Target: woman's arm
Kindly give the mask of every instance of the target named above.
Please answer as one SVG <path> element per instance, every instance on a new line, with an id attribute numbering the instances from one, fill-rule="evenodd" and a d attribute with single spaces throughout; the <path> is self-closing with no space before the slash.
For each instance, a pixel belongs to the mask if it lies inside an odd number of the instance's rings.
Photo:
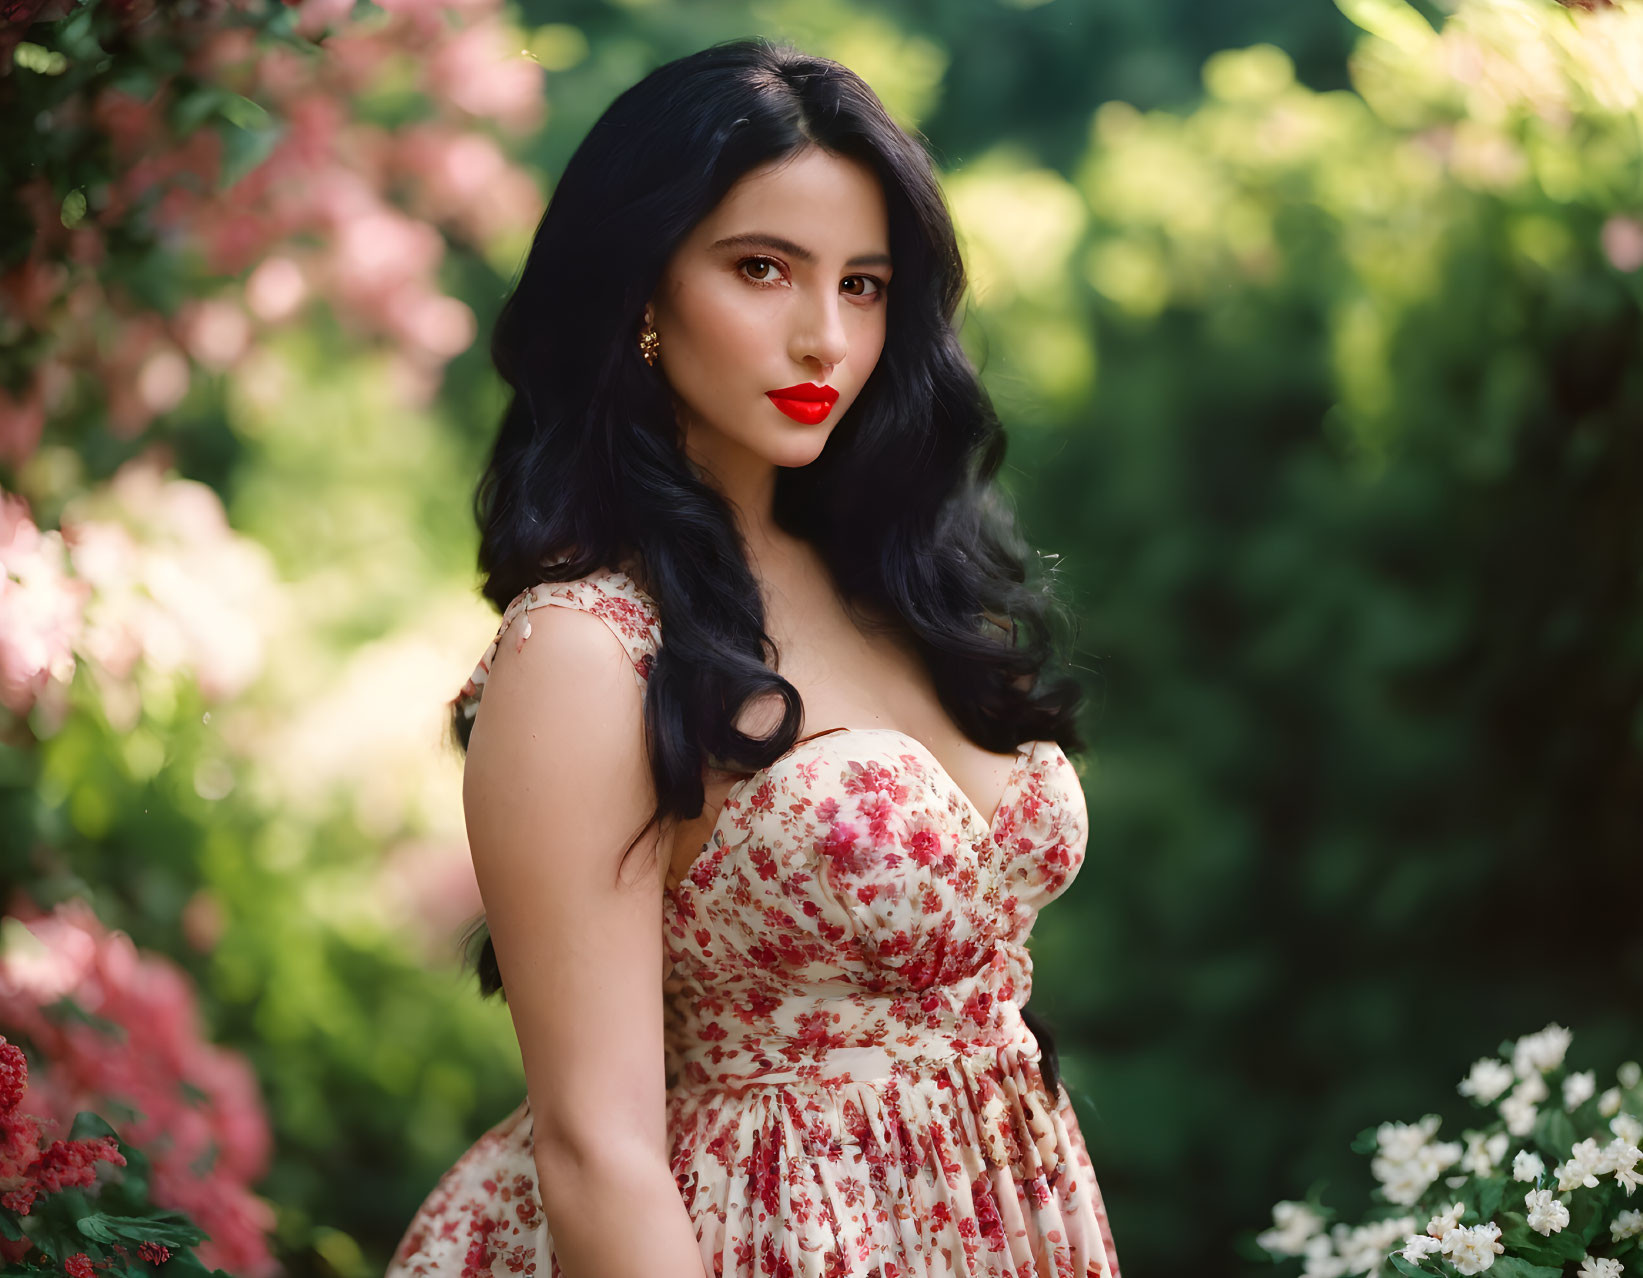
<path id="1" fill-rule="evenodd" d="M 654 831 L 634 847 L 618 877 L 621 856 L 652 810 L 655 798 L 642 732 L 642 694 L 621 645 L 597 617 L 577 610 L 546 607 L 534 611 L 531 638 L 519 648 L 520 616 L 502 637 L 474 723 L 465 765 L 464 804 L 471 852 L 522 1057 L 534 1127 L 534 1154 L 546 1224 L 565 1278 L 703 1278 L 696 1235 L 671 1172 L 666 1128 L 661 969 L 663 933 L 658 837 Z"/>

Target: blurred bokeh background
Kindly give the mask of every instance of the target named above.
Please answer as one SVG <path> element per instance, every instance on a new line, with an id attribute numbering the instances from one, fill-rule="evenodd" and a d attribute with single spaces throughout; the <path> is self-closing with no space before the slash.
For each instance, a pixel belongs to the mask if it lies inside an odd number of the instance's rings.
<path id="1" fill-rule="evenodd" d="M 142 1111 L 161 1195 L 201 1220 L 234 1273 L 378 1274 L 418 1203 L 456 1156 L 524 1094 L 507 1009 L 481 1003 L 454 943 L 477 908 L 443 710 L 495 630 L 476 589 L 470 495 L 502 405 L 483 342 L 564 160 L 612 97 L 655 65 L 719 39 L 759 32 L 838 58 L 860 71 L 939 162 L 973 279 L 962 332 L 1011 433 L 1007 486 L 1079 625 L 1075 660 L 1090 693 L 1083 771 L 1093 832 L 1081 877 L 1035 932 L 1036 1007 L 1053 1023 L 1128 1276 L 1265 1272 L 1248 1251 L 1273 1202 L 1316 1188 L 1351 1209 L 1369 1188 L 1352 1136 L 1378 1121 L 1462 1112 L 1453 1086 L 1474 1058 L 1554 1018 L 1575 1031 L 1574 1061 L 1611 1070 L 1643 1036 L 1643 17 L 1634 3 L 1203 0 L 722 0 L 408 0 L 219 6 L 10 0 L 0 50 L 0 562 L 0 1032 L 29 1043 L 40 1094 L 63 1110 Z"/>

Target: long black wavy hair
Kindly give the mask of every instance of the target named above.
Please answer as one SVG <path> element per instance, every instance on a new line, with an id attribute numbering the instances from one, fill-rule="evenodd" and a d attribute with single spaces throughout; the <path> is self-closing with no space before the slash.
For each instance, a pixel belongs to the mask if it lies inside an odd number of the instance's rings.
<path id="1" fill-rule="evenodd" d="M 665 64 L 620 95 L 593 126 L 561 174 L 517 284 L 494 328 L 491 358 L 512 394 L 474 500 L 484 594 L 500 611 L 525 587 L 631 563 L 660 609 L 664 636 L 644 696 L 644 722 L 658 803 L 650 822 L 699 816 L 707 763 L 768 765 L 794 745 L 802 721 L 800 693 L 772 668 L 761 599 L 727 502 L 685 462 L 669 386 L 636 345 L 644 308 L 677 245 L 745 173 L 811 145 L 864 162 L 879 176 L 887 202 L 894 278 L 888 292 L 886 341 L 875 369 L 813 463 L 778 471 L 773 516 L 782 529 L 815 545 L 859 622 L 887 618 L 917 645 L 948 713 L 977 745 L 1007 753 L 1026 740 L 1053 739 L 1071 752 L 1083 748 L 1075 723 L 1081 689 L 1066 669 L 1047 670 L 1058 646 L 1053 631 L 1066 616 L 1043 581 L 1028 582 L 1028 553 L 995 480 L 1006 446 L 998 418 L 953 328 L 966 280 L 951 220 L 926 148 L 894 122 L 863 79 L 836 62 L 762 39 L 728 41 Z M 764 739 L 741 733 L 735 719 L 748 700 L 776 694 L 785 707 L 780 724 Z M 476 967 L 483 996 L 502 991 L 501 974 L 482 916 L 462 938 L 465 952 L 482 936 Z M 1053 1039 L 1040 1019 L 1029 1016 L 1053 1096 L 1059 1073 Z M 465 751 L 470 723 L 457 706 L 452 731 Z"/>

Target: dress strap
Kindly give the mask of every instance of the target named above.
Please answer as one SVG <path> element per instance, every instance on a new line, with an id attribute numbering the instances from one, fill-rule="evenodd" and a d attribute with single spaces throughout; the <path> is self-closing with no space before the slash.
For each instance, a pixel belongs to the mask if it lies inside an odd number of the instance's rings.
<path id="1" fill-rule="evenodd" d="M 579 580 L 539 583 L 520 592 L 503 611 L 496 634 L 454 701 L 468 720 L 474 717 L 503 635 L 519 613 L 525 614 L 515 648 L 520 650 L 533 631 L 529 611 L 542 606 L 558 606 L 589 612 L 602 620 L 623 645 L 641 689 L 646 687 L 661 637 L 658 606 L 626 573 L 618 569 L 607 569 Z"/>

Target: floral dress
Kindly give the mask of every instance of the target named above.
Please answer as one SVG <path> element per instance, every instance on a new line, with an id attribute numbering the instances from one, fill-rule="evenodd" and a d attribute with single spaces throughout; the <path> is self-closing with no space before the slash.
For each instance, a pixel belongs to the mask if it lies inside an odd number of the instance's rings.
<path id="1" fill-rule="evenodd" d="M 989 821 L 918 740 L 891 728 L 840 728 L 812 735 L 731 788 L 702 852 L 664 895 L 663 922 L 672 969 L 666 989 L 667 1121 L 673 1171 L 709 1278 L 972 1278 L 1120 1278 L 1098 1182 L 1064 1088 L 1052 1100 L 1039 1069 L 1039 1045 L 1019 1014 L 1030 995 L 1032 967 L 1026 944 L 1037 912 L 1067 889 L 1083 859 L 1088 829 L 1084 796 L 1070 761 L 1053 741 L 1020 748 L 1001 802 Z M 536 1188 L 529 1098 L 461 1155 L 420 1207 L 396 1251 L 386 1278 L 560 1277 Z M 624 646 L 642 687 L 661 639 L 656 606 L 625 573 L 607 569 L 577 582 L 538 584 L 511 601 L 492 644 L 456 701 L 471 716 L 508 624 L 541 605 L 577 608 L 601 617 Z"/>

